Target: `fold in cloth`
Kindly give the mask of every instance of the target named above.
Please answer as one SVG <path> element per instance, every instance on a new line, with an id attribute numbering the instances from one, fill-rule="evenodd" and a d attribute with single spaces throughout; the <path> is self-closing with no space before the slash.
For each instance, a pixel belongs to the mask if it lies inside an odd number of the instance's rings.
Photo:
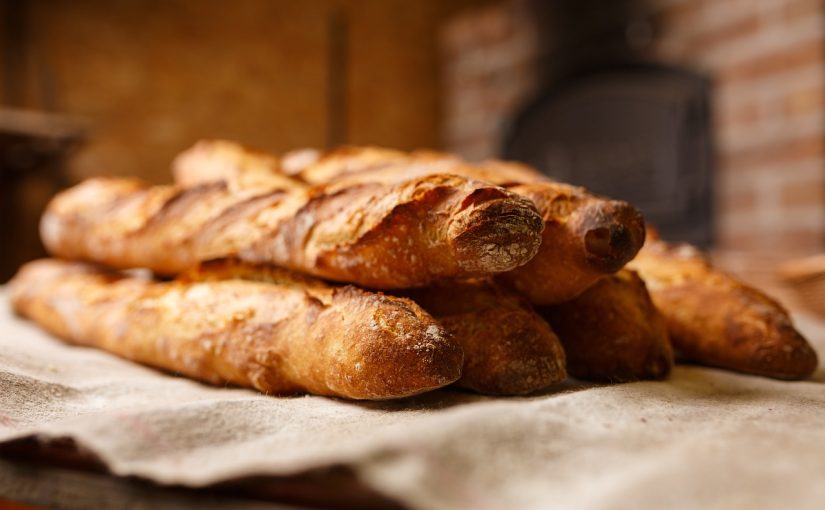
<path id="1" fill-rule="evenodd" d="M 0 442 L 27 437 L 70 438 L 96 455 L 114 474 L 139 476 L 159 483 L 201 486 L 249 475 L 288 475 L 331 466 L 348 466 L 365 485 L 411 508 L 568 508 L 587 509 L 691 508 L 822 508 L 825 503 L 825 373 L 821 368 L 810 382 L 784 382 L 691 366 L 677 366 L 669 380 L 609 386 L 566 384 L 532 397 L 491 398 L 449 389 L 399 401 L 363 403 L 316 397 L 275 398 L 240 389 L 211 387 L 133 364 L 97 350 L 66 345 L 10 313 L 6 295 L 0 291 Z M 820 352 L 825 352 L 825 324 L 802 316 L 800 326 Z"/>

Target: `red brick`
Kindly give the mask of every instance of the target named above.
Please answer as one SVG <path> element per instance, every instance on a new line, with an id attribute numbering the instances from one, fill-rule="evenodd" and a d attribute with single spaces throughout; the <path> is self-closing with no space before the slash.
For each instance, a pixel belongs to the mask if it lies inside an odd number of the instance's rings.
<path id="1" fill-rule="evenodd" d="M 782 9 L 783 19 L 790 20 L 811 16 L 822 16 L 825 11 L 825 4 L 823 4 L 822 0 L 794 0 L 792 1 L 786 1 Z"/>
<path id="2" fill-rule="evenodd" d="M 779 191 L 779 198 L 781 206 L 819 206 L 819 213 L 825 215 L 825 175 L 822 179 L 818 179 L 807 181 L 784 183 Z M 823 175 L 825 172 L 825 168 L 823 168 Z"/>
<path id="3" fill-rule="evenodd" d="M 495 46 L 511 37 L 515 28 L 513 24 L 513 12 L 504 5 L 489 5 L 478 10 L 470 11 L 459 16 L 447 23 L 441 33 L 442 46 L 445 56 L 455 58 L 468 50 L 472 50 L 485 46 Z"/>
<path id="4" fill-rule="evenodd" d="M 825 233 L 818 229 L 812 228 L 798 228 L 791 225 L 777 229 L 759 228 L 748 231 L 719 231 L 717 240 L 718 247 L 725 250 L 770 253 L 775 253 L 779 252 L 787 256 L 794 254 L 810 253 L 822 250 L 825 246 Z"/>
<path id="5" fill-rule="evenodd" d="M 724 214 L 737 213 L 742 211 L 755 209 L 757 205 L 757 198 L 753 188 L 747 189 L 735 189 L 725 193 L 721 193 L 718 198 L 717 211 L 718 214 Z"/>
<path id="6" fill-rule="evenodd" d="M 497 5 L 486 8 L 475 15 L 473 19 L 473 25 L 477 39 L 488 44 L 498 44 L 511 37 L 513 32 L 512 13 L 507 9 L 502 6 Z"/>
<path id="7" fill-rule="evenodd" d="M 724 130 L 736 126 L 752 124 L 761 120 L 764 116 L 761 105 L 754 101 L 736 107 L 725 110 L 717 108 L 714 120 L 717 128 Z"/>
<path id="8" fill-rule="evenodd" d="M 805 228 L 796 228 L 791 225 L 777 232 L 772 236 L 775 244 L 773 249 L 786 253 L 808 253 L 820 251 L 825 247 L 825 233 L 821 229 Z M 812 211 L 812 214 L 822 214 L 821 210 L 817 211 Z"/>
<path id="9" fill-rule="evenodd" d="M 725 168 L 731 170 L 744 170 L 755 165 L 772 164 L 781 162 L 790 163 L 813 158 L 825 158 L 825 140 L 820 136 L 812 136 L 790 141 L 785 141 L 779 144 L 770 144 L 746 149 L 732 153 L 725 153 L 724 147 L 719 147 L 720 161 Z"/>
<path id="10" fill-rule="evenodd" d="M 653 24 L 658 27 L 661 33 L 668 33 L 672 32 L 675 26 L 681 26 L 690 25 L 698 13 L 701 6 L 699 1 L 685 1 L 683 2 L 675 3 L 662 7 L 655 8 L 655 12 L 653 16 Z"/>
<path id="11" fill-rule="evenodd" d="M 718 28 L 710 32 L 699 32 L 695 37 L 690 40 L 690 46 L 691 50 L 699 54 L 721 43 L 727 42 L 733 39 L 737 39 L 751 36 L 757 33 L 764 26 L 758 15 L 754 14 Z"/>
<path id="12" fill-rule="evenodd" d="M 756 58 L 719 70 L 716 77 L 717 81 L 740 81 L 753 80 L 767 75 L 776 74 L 808 65 L 812 63 L 825 63 L 825 40 L 812 40 L 779 51 L 762 54 Z"/>
<path id="13" fill-rule="evenodd" d="M 782 113 L 787 117 L 794 117 L 808 114 L 812 112 L 819 112 L 825 114 L 825 89 L 818 87 L 794 91 L 785 95 L 782 101 Z M 825 68 L 822 72 L 825 73 Z"/>

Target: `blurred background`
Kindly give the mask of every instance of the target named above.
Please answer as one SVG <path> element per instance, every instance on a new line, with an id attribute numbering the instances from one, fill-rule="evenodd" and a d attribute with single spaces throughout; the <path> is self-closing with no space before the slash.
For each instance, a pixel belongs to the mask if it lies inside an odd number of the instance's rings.
<path id="1" fill-rule="evenodd" d="M 303 146 L 330 147 L 342 144 L 375 144 L 405 149 L 442 148 L 472 159 L 506 157 L 534 164 L 549 174 L 637 204 L 667 238 L 694 242 L 734 260 L 767 260 L 819 252 L 825 244 L 825 2 L 817 0 L 314 0 L 299 2 L 279 0 L 0 0 L 0 240 L 0 282 L 8 278 L 20 263 L 43 253 L 35 234 L 38 216 L 53 191 L 95 174 L 135 175 L 153 182 L 168 182 L 171 158 L 201 138 L 227 138 L 276 153 Z"/>

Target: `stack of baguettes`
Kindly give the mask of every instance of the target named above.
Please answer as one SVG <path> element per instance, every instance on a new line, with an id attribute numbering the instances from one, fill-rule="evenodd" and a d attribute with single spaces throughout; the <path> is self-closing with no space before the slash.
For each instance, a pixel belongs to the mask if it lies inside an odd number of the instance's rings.
<path id="1" fill-rule="evenodd" d="M 793 327 L 785 309 L 764 295 L 715 270 L 693 248 L 647 239 L 641 214 L 629 204 L 594 196 L 584 189 L 554 182 L 529 167 L 497 161 L 471 164 L 447 154 L 349 147 L 326 153 L 302 149 L 278 158 L 223 141 L 200 142 L 174 161 L 175 186 L 149 186 L 133 179 L 96 177 L 63 192 L 52 200 L 41 222 L 41 236 L 54 258 L 25 265 L 10 284 L 14 310 L 70 342 L 98 347 L 130 359 L 212 383 L 250 386 L 274 395 L 302 392 L 359 399 L 385 399 L 412 395 L 453 383 L 486 394 L 527 394 L 572 376 L 601 382 L 665 378 L 673 363 L 673 348 L 685 360 L 780 379 L 807 378 L 818 366 L 815 352 Z M 148 267 L 155 277 L 120 270 Z"/>

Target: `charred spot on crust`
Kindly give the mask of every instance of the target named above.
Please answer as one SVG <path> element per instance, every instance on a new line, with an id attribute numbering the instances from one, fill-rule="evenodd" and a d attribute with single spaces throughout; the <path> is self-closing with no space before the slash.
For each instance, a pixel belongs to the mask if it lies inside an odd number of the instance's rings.
<path id="1" fill-rule="evenodd" d="M 627 254 L 633 250 L 632 239 L 629 230 L 622 225 L 614 224 L 607 227 L 599 227 L 587 231 L 584 239 L 585 249 L 589 257 L 596 261 L 606 272 L 613 272 L 619 270 L 630 258 Z"/>
<path id="2" fill-rule="evenodd" d="M 584 248 L 589 262 L 600 270 L 609 273 L 616 272 L 634 257 L 644 244 L 645 234 L 644 220 L 639 212 L 627 203 L 615 201 L 609 202 L 598 202 L 586 209 L 582 225 L 584 232 Z"/>

